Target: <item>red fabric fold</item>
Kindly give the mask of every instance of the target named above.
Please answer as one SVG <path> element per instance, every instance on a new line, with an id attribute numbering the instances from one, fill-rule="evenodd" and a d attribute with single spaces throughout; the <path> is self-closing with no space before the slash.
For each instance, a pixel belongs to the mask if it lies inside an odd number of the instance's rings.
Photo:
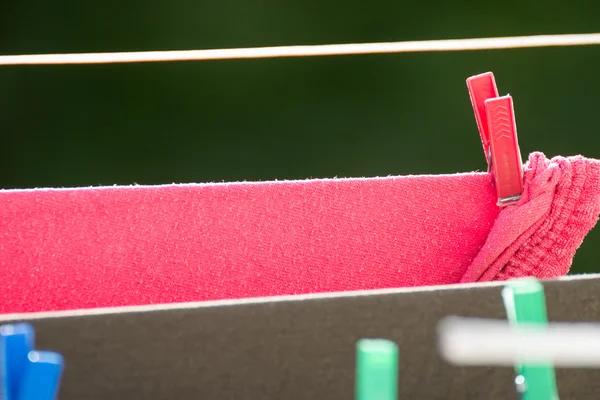
<path id="1" fill-rule="evenodd" d="M 537 152 L 525 168 L 525 193 L 517 205 L 501 210 L 497 207 L 492 180 L 488 174 L 475 173 L 451 175 L 245 183 L 18 190 L 0 191 L 0 313 L 7 313 L 150 304 L 367 289 L 419 286 L 498 279 L 526 275 L 549 277 L 566 273 L 578 245 L 599 215 L 600 163 L 580 157 L 547 159 Z"/>
<path id="2" fill-rule="evenodd" d="M 566 158 L 558 157 L 549 160 L 541 153 L 533 153 L 524 167 L 524 193 L 516 205 L 503 210 L 498 217 L 482 249 L 460 282 L 503 280 L 516 277 L 533 276 L 540 278 L 553 278 L 567 274 L 571 266 L 574 255 L 584 238 L 597 222 L 600 211 L 600 162 L 579 156 Z"/>

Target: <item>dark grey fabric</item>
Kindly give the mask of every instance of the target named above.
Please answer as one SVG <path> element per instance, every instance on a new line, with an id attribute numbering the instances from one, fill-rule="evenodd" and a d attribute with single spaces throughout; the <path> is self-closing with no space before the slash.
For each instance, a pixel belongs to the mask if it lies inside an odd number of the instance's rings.
<path id="1" fill-rule="evenodd" d="M 64 355 L 67 363 L 60 396 L 60 400 L 152 399 L 235 399 L 318 400 L 352 399 L 354 395 L 354 345 L 360 337 L 377 337 L 393 339 L 400 345 L 400 399 L 515 399 L 512 370 L 508 368 L 459 368 L 448 365 L 438 357 L 436 349 L 436 323 L 444 315 L 456 315 L 505 318 L 499 285 L 476 285 L 435 290 L 398 291 L 350 296 L 346 295 L 194 306 L 186 309 L 160 309 L 117 313 L 43 317 L 31 320 L 37 331 L 37 348 L 58 351 Z M 545 286 L 550 319 L 558 321 L 598 321 L 600 279 L 595 276 L 547 282 Z M 560 399 L 597 399 L 600 394 L 600 370 L 558 370 Z"/>

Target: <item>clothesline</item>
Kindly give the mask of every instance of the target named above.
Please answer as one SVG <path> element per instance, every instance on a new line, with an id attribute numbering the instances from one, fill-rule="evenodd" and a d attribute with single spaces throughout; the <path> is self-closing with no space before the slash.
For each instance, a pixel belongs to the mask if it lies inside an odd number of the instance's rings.
<path id="1" fill-rule="evenodd" d="M 589 34 L 571 34 L 484 38 L 373 43 L 313 45 L 218 49 L 170 51 L 122 52 L 98 53 L 8 55 L 0 56 L 0 66 L 15 65 L 104 64 L 119 63 L 167 62 L 270 58 L 348 55 L 420 52 L 439 52 L 508 49 L 543 47 L 600 45 L 600 33 Z"/>

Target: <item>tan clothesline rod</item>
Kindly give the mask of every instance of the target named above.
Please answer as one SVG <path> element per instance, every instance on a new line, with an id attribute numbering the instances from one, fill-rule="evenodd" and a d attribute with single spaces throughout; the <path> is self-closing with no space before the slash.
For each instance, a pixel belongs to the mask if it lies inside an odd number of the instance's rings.
<path id="1" fill-rule="evenodd" d="M 59 54 L 7 55 L 0 56 L 0 66 L 17 65 L 105 64 L 118 63 L 167 62 L 271 58 L 344 55 L 422 52 L 443 52 L 544 47 L 600 45 L 600 33 L 570 34 L 485 38 L 414 41 L 375 43 L 313 45 L 218 49 L 169 51 L 124 52 L 100 53 Z"/>

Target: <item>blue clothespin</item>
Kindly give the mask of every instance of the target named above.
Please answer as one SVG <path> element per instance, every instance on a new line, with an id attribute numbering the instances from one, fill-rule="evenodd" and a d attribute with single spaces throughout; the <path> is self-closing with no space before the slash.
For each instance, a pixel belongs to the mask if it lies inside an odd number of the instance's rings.
<path id="1" fill-rule="evenodd" d="M 52 400 L 56 399 L 64 364 L 64 360 L 60 354 L 52 352 L 42 352 L 33 350 L 34 346 L 35 332 L 32 326 L 28 324 L 22 323 L 21 324 L 7 325 L 0 326 L 0 400 Z"/>
<path id="2" fill-rule="evenodd" d="M 22 323 L 18 324 L 0 326 L 0 400 L 16 400 L 20 386 L 22 381 L 23 373 L 26 367 L 28 353 L 33 350 L 35 335 L 33 327 L 29 324 Z"/>
<path id="3" fill-rule="evenodd" d="M 28 354 L 27 365 L 22 378 L 22 382 L 17 400 L 54 400 L 57 396 L 64 364 L 64 360 L 60 354 L 53 352 L 32 351 Z"/>

